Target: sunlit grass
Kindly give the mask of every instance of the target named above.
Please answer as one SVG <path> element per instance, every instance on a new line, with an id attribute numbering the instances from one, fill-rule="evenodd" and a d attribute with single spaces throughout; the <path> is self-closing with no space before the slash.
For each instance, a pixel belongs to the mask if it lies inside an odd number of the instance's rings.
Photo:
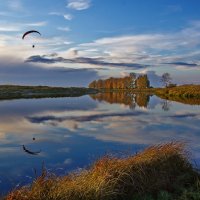
<path id="1" fill-rule="evenodd" d="M 198 182 L 199 174 L 193 167 L 189 160 L 188 153 L 186 152 L 182 143 L 170 143 L 168 144 L 153 146 L 144 150 L 144 151 L 135 155 L 124 158 L 120 158 L 109 156 L 105 156 L 93 164 L 90 168 L 77 173 L 70 174 L 62 177 L 58 177 L 47 173 L 44 169 L 41 176 L 36 179 L 30 186 L 23 187 L 12 192 L 5 198 L 8 200 L 86 200 L 119 200 L 124 199 L 128 200 L 159 199 L 187 199 L 186 196 L 196 195 L 196 196 L 200 195 L 198 191 Z"/>
<path id="2" fill-rule="evenodd" d="M 200 98 L 200 85 L 180 85 L 182 86 L 178 86 L 170 88 L 164 88 L 156 89 L 156 93 L 157 95 L 172 96 L 176 96 L 188 98 Z"/>
<path id="3" fill-rule="evenodd" d="M 195 105 L 200 105 L 200 85 L 181 85 L 183 86 L 178 86 L 170 88 L 168 88 L 156 89 L 155 94 L 160 97 L 160 98 L 169 100 L 174 101 L 175 101 L 186 104 Z"/>

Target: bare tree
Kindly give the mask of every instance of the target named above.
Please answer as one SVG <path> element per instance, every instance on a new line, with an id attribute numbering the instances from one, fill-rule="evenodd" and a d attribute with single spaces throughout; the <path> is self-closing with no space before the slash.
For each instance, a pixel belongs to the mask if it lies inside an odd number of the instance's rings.
<path id="1" fill-rule="evenodd" d="M 161 78 L 161 81 L 166 88 L 169 84 L 170 84 L 172 79 L 170 74 L 168 73 L 164 73 Z"/>

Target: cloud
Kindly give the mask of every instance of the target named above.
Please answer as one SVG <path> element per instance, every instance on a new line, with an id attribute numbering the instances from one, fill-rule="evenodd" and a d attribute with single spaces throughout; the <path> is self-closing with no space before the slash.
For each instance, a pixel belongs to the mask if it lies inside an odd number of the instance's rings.
<path id="1" fill-rule="evenodd" d="M 68 32 L 72 30 L 68 27 L 58 27 L 57 29 L 61 31 L 63 31 Z"/>
<path id="2" fill-rule="evenodd" d="M 14 25 L 13 26 L 11 25 L 5 25 L 2 27 L 0 27 L 0 32 L 16 32 L 20 31 L 20 27 L 18 27 Z"/>
<path id="3" fill-rule="evenodd" d="M 86 116 L 76 116 L 66 117 L 48 116 L 39 116 L 33 117 L 35 116 L 29 117 L 27 117 L 27 121 L 28 120 L 32 123 L 45 123 L 47 121 L 53 121 L 62 122 L 66 120 L 75 120 L 77 122 L 87 122 L 91 121 L 98 120 L 110 117 L 122 117 L 135 116 L 139 116 L 145 113 L 144 112 L 138 111 L 134 111 L 136 112 L 120 113 L 105 113 L 97 114 Z M 147 113 L 144 114 L 146 114 L 147 116 Z"/>
<path id="4" fill-rule="evenodd" d="M 39 27 L 47 25 L 47 22 L 45 21 L 38 22 L 28 23 L 8 23 L 4 21 L 0 21 L 0 32 L 18 32 L 24 29 L 25 27 L 30 26 Z"/>
<path id="5" fill-rule="evenodd" d="M 40 27 L 48 25 L 47 24 L 47 22 L 45 21 L 40 21 L 42 22 L 29 23 L 28 23 L 24 25 L 31 26 Z"/>
<path id="6" fill-rule="evenodd" d="M 72 20 L 73 18 L 74 17 L 70 14 L 64 14 L 63 17 L 67 20 Z"/>
<path id="7" fill-rule="evenodd" d="M 50 12 L 49 15 L 63 16 L 65 18 L 63 19 L 69 20 L 69 21 L 73 19 L 73 15 L 69 14 L 65 14 L 58 12 Z"/>
<path id="8" fill-rule="evenodd" d="M 191 67 L 195 67 L 199 66 L 195 63 L 179 62 L 173 62 L 169 63 L 164 63 L 162 64 L 174 65 L 185 66 Z"/>
<path id="9" fill-rule="evenodd" d="M 114 67 L 124 67 L 136 69 L 146 68 L 147 66 L 148 65 L 143 65 L 135 63 L 122 63 L 106 62 L 101 59 L 103 58 L 97 58 L 79 57 L 69 59 L 61 57 L 52 58 L 48 58 L 43 56 L 37 55 L 33 56 L 32 56 L 27 59 L 26 62 L 39 63 L 53 64 L 54 63 L 74 63 L 85 64 L 98 66 L 102 66 L 107 67 L 105 66 Z"/>
<path id="10" fill-rule="evenodd" d="M 23 10 L 23 6 L 21 1 L 20 0 L 16 0 L 12 1 L 14 0 L 9 0 L 8 2 L 8 6 L 11 10 L 16 11 L 22 11 Z"/>
<path id="11" fill-rule="evenodd" d="M 91 1 L 89 0 L 68 0 L 68 2 L 67 7 L 71 9 L 79 10 L 83 10 L 88 9 L 91 5 Z"/>
<path id="12" fill-rule="evenodd" d="M 0 73 L 0 84 L 7 84 L 30 85 L 38 85 L 61 86 L 86 86 L 93 80 L 99 78 L 95 69 L 91 69 L 85 68 L 77 69 L 70 67 L 52 67 L 46 68 L 48 67 L 43 67 L 40 65 L 35 64 L 33 65 L 29 63 L 21 63 L 19 59 L 19 61 L 15 59 L 9 57 L 5 58 L 0 58 L 1 62 Z M 7 62 L 9 61 L 10 63 Z"/>
<path id="13" fill-rule="evenodd" d="M 179 114 L 175 114 L 168 117 L 173 118 L 180 118 L 178 119 L 185 118 L 194 118 L 199 117 L 199 114 L 195 113 L 187 113 L 181 114 L 183 113 Z"/>
<path id="14" fill-rule="evenodd" d="M 157 65 L 165 63 L 173 63 L 177 62 L 193 63 L 200 64 L 199 60 L 199 56 L 200 34 L 200 21 L 192 21 L 183 29 L 176 32 L 170 33 L 160 33 L 142 34 L 126 35 L 110 37 L 100 38 L 92 42 L 80 44 L 77 48 L 79 52 L 88 56 L 97 56 L 101 55 L 104 59 L 104 61 L 121 62 L 136 63 L 152 65 Z M 89 49 L 97 49 L 98 51 L 94 52 L 90 52 Z"/>
<path id="15" fill-rule="evenodd" d="M 79 52 L 78 51 L 77 49 L 71 48 L 69 49 L 65 52 L 61 53 L 64 54 L 62 55 L 68 58 L 73 58 L 78 57 Z"/>

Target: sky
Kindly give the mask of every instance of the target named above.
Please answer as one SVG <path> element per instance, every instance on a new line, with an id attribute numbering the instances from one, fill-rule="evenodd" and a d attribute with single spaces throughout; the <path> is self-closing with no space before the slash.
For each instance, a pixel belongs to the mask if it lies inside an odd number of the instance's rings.
<path id="1" fill-rule="evenodd" d="M 87 86 L 92 80 L 101 78 L 114 77 L 122 77 L 127 75 L 132 72 L 148 75 L 153 86 L 160 84 L 159 80 L 161 75 L 166 72 L 170 73 L 174 83 L 183 84 L 200 84 L 200 0 L 194 0 L 95 0 L 0 0 L 0 84 L 40 85 L 61 86 Z M 37 34 L 30 34 L 22 41 L 22 35 L 28 30 L 38 30 L 42 35 Z M 31 47 L 35 44 L 35 48 Z"/>

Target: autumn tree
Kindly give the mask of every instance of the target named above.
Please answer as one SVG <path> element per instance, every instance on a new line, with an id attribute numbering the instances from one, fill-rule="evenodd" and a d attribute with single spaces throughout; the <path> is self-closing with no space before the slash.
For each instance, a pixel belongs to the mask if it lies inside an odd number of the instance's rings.
<path id="1" fill-rule="evenodd" d="M 95 81 L 97 80 L 93 81 L 89 84 L 89 88 L 96 88 L 97 87 L 96 83 L 98 83 Z"/>
<path id="2" fill-rule="evenodd" d="M 100 89 L 104 88 L 104 81 L 100 79 L 99 79 L 96 84 L 96 87 Z"/>
<path id="3" fill-rule="evenodd" d="M 150 84 L 150 83 L 148 79 L 147 75 L 141 75 L 137 78 L 136 83 L 136 87 L 140 89 L 141 87 L 141 89 L 148 88 L 149 88 Z"/>

